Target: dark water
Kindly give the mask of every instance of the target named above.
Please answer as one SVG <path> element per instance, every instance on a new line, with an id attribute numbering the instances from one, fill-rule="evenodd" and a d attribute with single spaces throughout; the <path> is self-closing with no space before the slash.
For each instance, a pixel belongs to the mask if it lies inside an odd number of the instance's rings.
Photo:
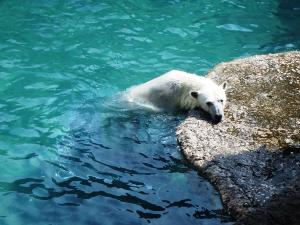
<path id="1" fill-rule="evenodd" d="M 36 0 L 32 1 L 0 0 L 0 197 L 0 223 L 5 225 L 42 224 L 76 224 L 80 225 L 101 224 L 214 224 L 227 223 L 231 219 L 224 213 L 220 197 L 214 188 L 184 161 L 176 145 L 175 127 L 185 118 L 184 114 L 151 113 L 141 109 L 134 110 L 118 105 L 117 94 L 135 84 L 141 83 L 169 70 L 176 69 L 202 74 L 219 62 L 250 55 L 299 49 L 299 4 L 294 1 L 289 2 L 264 0 L 260 1 L 182 1 L 178 0 L 168 1 L 151 0 L 135 1 L 80 1 Z"/>

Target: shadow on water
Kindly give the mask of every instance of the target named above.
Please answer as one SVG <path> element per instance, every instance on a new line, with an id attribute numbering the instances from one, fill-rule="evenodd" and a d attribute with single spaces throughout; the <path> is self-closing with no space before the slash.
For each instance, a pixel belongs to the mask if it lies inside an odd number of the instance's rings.
<path id="1" fill-rule="evenodd" d="M 297 41 L 298 46 L 295 47 L 299 48 L 299 43 L 300 29 L 299 31 L 300 23 L 300 2 L 297 0 L 283 1 L 285 0 L 279 0 L 278 10 L 276 15 L 277 15 L 281 22 L 283 27 L 284 27 L 285 35 L 283 35 L 287 40 L 291 40 L 291 42 L 296 41 Z"/>
<path id="2" fill-rule="evenodd" d="M 300 32 L 300 2 L 297 0 L 292 0 L 288 1 L 282 0 L 278 0 L 278 5 L 277 10 L 274 14 L 279 20 L 281 24 L 278 25 L 277 30 L 272 36 L 272 43 L 263 46 L 262 48 L 268 52 L 277 52 L 291 50 L 295 50 L 299 49 L 300 45 L 300 38 L 299 40 Z"/>
<path id="3" fill-rule="evenodd" d="M 159 113 L 148 112 L 143 108 L 119 104 L 120 102 L 113 100 L 108 105 L 105 99 L 102 105 L 101 114 L 96 108 L 94 115 L 87 115 L 83 126 L 74 128 L 70 137 L 72 144 L 61 144 L 72 148 L 72 155 L 77 155 L 77 159 L 85 159 L 82 166 L 94 172 L 93 176 L 78 181 L 88 186 L 101 185 L 106 189 L 87 193 L 83 192 L 78 195 L 81 200 L 99 196 L 118 201 L 130 206 L 126 212 L 136 213 L 136 216 L 152 223 L 169 223 L 176 224 L 175 218 L 177 217 L 179 223 L 184 222 L 183 216 L 178 216 L 178 210 L 182 211 L 181 214 L 188 218 L 207 220 L 208 223 L 225 222 L 231 221 L 223 211 L 216 192 L 211 197 L 201 196 L 201 189 L 205 188 L 204 193 L 213 191 L 212 187 L 204 180 L 190 180 L 199 178 L 189 165 L 183 159 L 178 151 L 175 136 L 176 125 L 187 115 L 181 114 Z M 84 106 L 77 111 L 86 113 L 86 107 Z M 70 180 L 62 181 L 62 184 L 70 185 Z M 188 187 L 190 182 L 197 187 Z M 95 120 L 90 120 L 96 115 Z M 79 118 L 85 118 L 80 114 Z M 198 193 L 199 184 L 200 189 Z"/>

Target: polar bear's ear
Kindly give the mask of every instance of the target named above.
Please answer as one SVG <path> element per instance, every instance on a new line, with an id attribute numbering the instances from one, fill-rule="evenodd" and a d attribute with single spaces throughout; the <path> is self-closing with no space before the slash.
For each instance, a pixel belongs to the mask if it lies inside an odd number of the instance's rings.
<path id="1" fill-rule="evenodd" d="M 226 91 L 228 86 L 228 83 L 226 81 L 224 82 L 220 85 L 223 90 Z"/>
<path id="2" fill-rule="evenodd" d="M 197 93 L 199 92 L 193 91 L 191 92 L 191 96 L 195 98 L 196 99 L 197 99 L 199 94 Z"/>

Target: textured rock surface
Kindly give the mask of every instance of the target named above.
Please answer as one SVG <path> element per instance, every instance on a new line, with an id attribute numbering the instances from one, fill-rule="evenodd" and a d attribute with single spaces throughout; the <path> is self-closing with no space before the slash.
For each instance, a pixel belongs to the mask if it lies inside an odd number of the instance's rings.
<path id="1" fill-rule="evenodd" d="M 279 54 L 256 56 L 220 64 L 207 75 L 221 83 L 227 79 L 230 88 L 227 93 L 228 99 L 228 104 L 226 108 L 224 121 L 216 125 L 210 123 L 207 115 L 199 111 L 192 111 L 187 119 L 177 128 L 177 139 L 183 153 L 188 160 L 205 176 L 215 185 L 220 192 L 223 202 L 229 213 L 241 223 L 248 224 L 300 224 L 300 111 L 300 52 L 290 52 Z"/>

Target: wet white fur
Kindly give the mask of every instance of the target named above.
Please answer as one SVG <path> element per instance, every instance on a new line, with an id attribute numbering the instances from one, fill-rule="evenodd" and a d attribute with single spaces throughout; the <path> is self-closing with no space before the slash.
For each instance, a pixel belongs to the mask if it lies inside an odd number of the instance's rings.
<path id="1" fill-rule="evenodd" d="M 208 78 L 188 73 L 181 71 L 173 70 L 140 85 L 135 86 L 129 89 L 125 92 L 125 96 L 128 101 L 138 104 L 143 105 L 159 110 L 189 110 L 199 106 L 204 110 L 212 114 L 211 110 L 207 103 L 209 101 L 213 103 L 215 108 L 222 113 L 226 102 L 226 96 L 225 94 L 226 84 L 219 86 L 215 82 Z M 198 93 L 198 97 L 196 98 L 191 95 L 193 91 Z M 224 100 L 222 104 L 220 100 Z"/>

